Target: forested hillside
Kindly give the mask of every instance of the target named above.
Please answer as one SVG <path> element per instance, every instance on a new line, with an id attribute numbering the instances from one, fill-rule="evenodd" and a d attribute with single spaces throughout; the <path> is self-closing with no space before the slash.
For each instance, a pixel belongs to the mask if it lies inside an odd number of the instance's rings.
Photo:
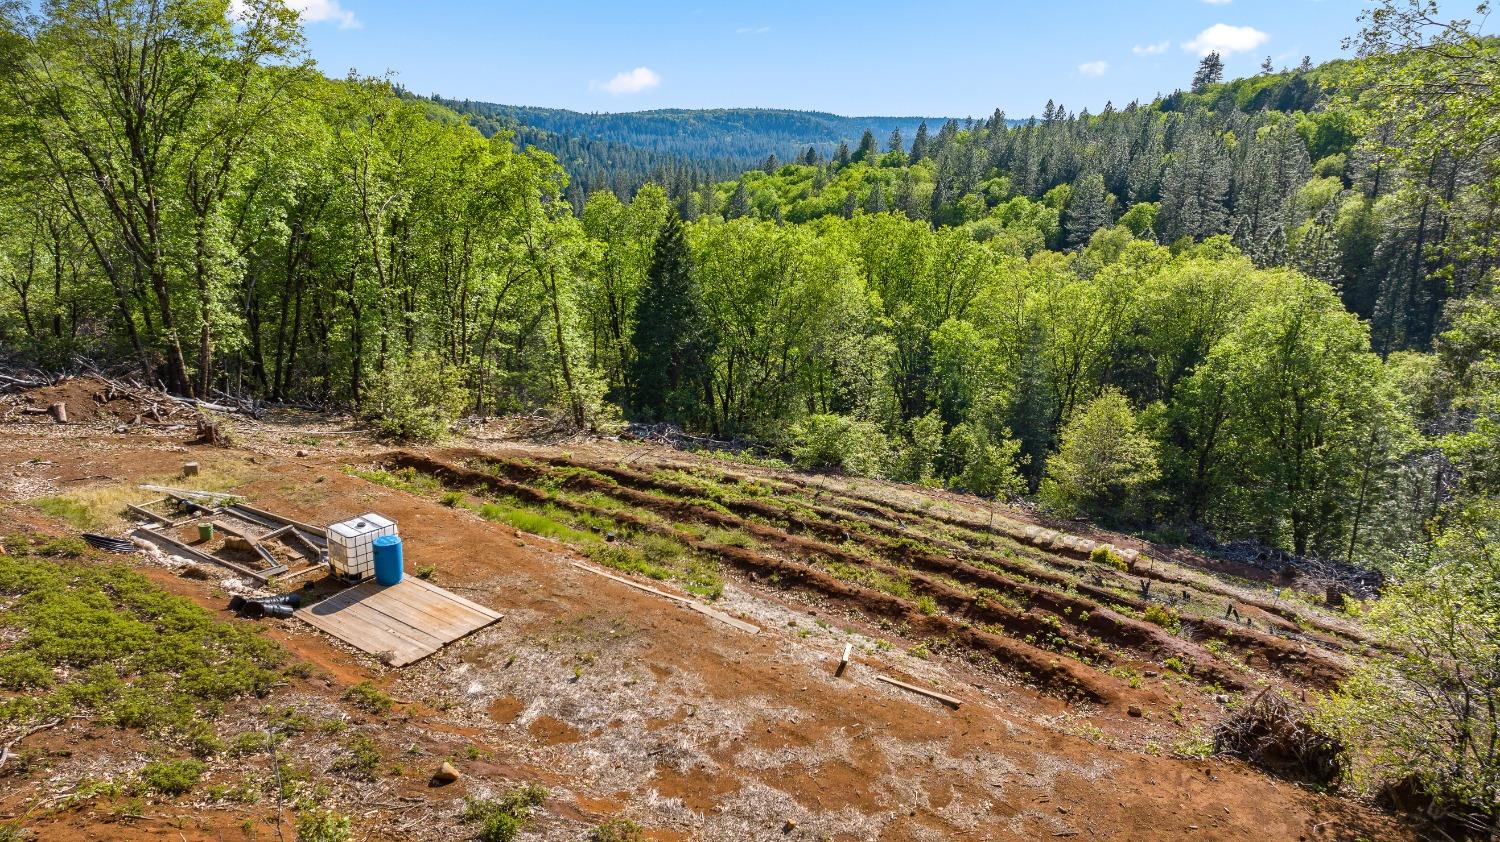
<path id="1" fill-rule="evenodd" d="M 164 8 L 144 1 L 106 22 L 65 3 L 31 19 L 8 12 L 5 44 L 4 342 L 44 365 L 65 365 L 75 355 L 130 363 L 181 394 L 233 391 L 275 399 L 357 406 L 374 417 L 555 408 L 579 427 L 661 418 L 713 436 L 762 442 L 805 463 L 951 486 L 981 494 L 1035 494 L 1052 505 L 1179 537 L 1251 538 L 1301 554 L 1366 561 L 1415 541 L 1460 485 L 1483 483 L 1493 384 L 1494 150 L 1470 118 L 1439 134 L 1436 120 L 1459 121 L 1448 93 L 1440 107 L 1384 81 L 1444 73 L 1402 53 L 1370 49 L 1365 60 L 1223 83 L 1212 55 L 1187 93 L 1090 115 L 1050 104 L 1038 120 L 899 125 L 823 153 L 818 144 L 732 181 L 646 185 L 630 197 L 595 188 L 577 213 L 563 197 L 570 180 L 554 158 L 501 131 L 488 139 L 454 111 L 376 80 L 327 80 L 304 58 L 296 18 L 271 1 L 236 28 L 211 1 Z M 646 123 L 527 110 L 562 131 L 598 125 L 649 146 L 656 131 L 715 131 L 748 119 L 752 137 L 682 149 L 689 155 L 743 154 L 763 137 L 799 142 L 847 124 L 783 112 L 659 113 Z"/>
<path id="2" fill-rule="evenodd" d="M 1076 112 L 1055 104 L 1026 124 L 895 121 L 842 146 L 828 141 L 850 124 L 777 112 L 663 113 L 644 123 L 537 110 L 462 114 L 374 79 L 325 79 L 305 56 L 297 16 L 278 0 L 244 0 L 232 25 L 227 0 L 68 2 L 0 7 L 0 340 L 10 360 L 56 369 L 83 358 L 126 369 L 182 395 L 234 395 L 352 408 L 391 437 L 439 437 L 459 415 L 546 410 L 571 429 L 616 430 L 624 419 L 672 422 L 698 434 L 753 443 L 800 466 L 885 476 L 988 496 L 1026 497 L 1061 515 L 1085 515 L 1168 542 L 1250 540 L 1297 554 L 1385 567 L 1400 585 L 1373 617 L 1399 648 L 1448 654 L 1394 665 L 1349 690 L 1339 728 L 1433 790 L 1491 816 L 1500 781 L 1494 718 L 1383 697 L 1415 686 L 1495 688 L 1495 534 L 1500 486 L 1500 292 L 1496 290 L 1500 47 L 1464 20 L 1445 22 L 1426 5 L 1387 0 L 1366 16 L 1350 62 L 1225 82 L 1217 55 L 1207 56 L 1189 90 L 1155 102 Z M 777 159 L 733 179 L 706 161 L 760 153 L 767 138 L 787 145 Z M 626 195 L 609 192 L 616 153 L 633 169 L 677 170 Z M 536 135 L 590 163 L 588 189 L 567 200 L 569 176 Z M 1459 719 L 1452 740 L 1410 742 L 1432 715 Z M 1448 635 L 1455 610 L 1489 636 Z"/>
<path id="3" fill-rule="evenodd" d="M 534 146 L 553 155 L 571 177 L 566 193 L 577 208 L 585 196 L 602 188 L 627 197 L 648 181 L 670 185 L 675 193 L 685 193 L 705 183 L 726 180 L 773 157 L 787 160 L 802 159 L 810 149 L 823 158 L 832 155 L 841 143 L 855 143 L 867 130 L 883 137 L 896 130 L 912 134 L 926 121 L 922 118 L 876 117 L 845 117 L 819 112 L 766 109 L 671 109 L 639 112 L 586 114 L 567 110 L 503 105 L 433 96 L 431 100 L 462 114 L 487 137 L 507 131 L 521 147 Z"/>

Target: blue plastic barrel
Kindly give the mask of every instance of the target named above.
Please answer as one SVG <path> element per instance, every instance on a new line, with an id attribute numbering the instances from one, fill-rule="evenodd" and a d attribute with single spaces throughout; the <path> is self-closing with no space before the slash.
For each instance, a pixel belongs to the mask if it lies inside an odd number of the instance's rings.
<path id="1" fill-rule="evenodd" d="M 373 547 L 375 578 L 378 584 L 387 586 L 399 583 L 403 577 L 403 555 L 401 539 L 393 534 L 374 538 Z"/>

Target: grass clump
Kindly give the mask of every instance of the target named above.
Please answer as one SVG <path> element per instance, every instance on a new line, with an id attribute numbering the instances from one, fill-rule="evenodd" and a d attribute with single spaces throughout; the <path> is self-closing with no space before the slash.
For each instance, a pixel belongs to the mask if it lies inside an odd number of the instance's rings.
<path id="1" fill-rule="evenodd" d="M 122 727 L 146 729 L 181 742 L 204 742 L 208 721 L 219 715 L 225 702 L 246 694 L 263 695 L 277 682 L 284 651 L 250 627 L 224 623 L 190 601 L 169 594 L 136 572 L 114 564 L 89 564 L 32 553 L 55 552 L 48 541 L 25 537 L 6 541 L 13 554 L 0 557 L 0 641 L 0 685 L 27 693 L 0 700 L 0 722 L 23 723 L 84 714 Z"/>
<path id="2" fill-rule="evenodd" d="M 148 762 L 140 771 L 141 783 L 148 791 L 170 796 L 178 796 L 191 791 L 203 774 L 205 767 L 202 762 L 194 759 L 166 760 Z"/>
<path id="3" fill-rule="evenodd" d="M 1153 603 L 1147 606 L 1142 614 L 1142 619 L 1148 622 L 1162 627 L 1173 633 L 1179 632 L 1181 625 L 1180 617 L 1175 610 L 1167 606 Z"/>
<path id="4" fill-rule="evenodd" d="M 381 756 L 373 740 L 363 734 L 355 734 L 345 741 L 342 754 L 331 767 L 331 771 L 337 772 L 359 780 L 373 780 L 377 769 L 381 761 Z"/>
<path id="5" fill-rule="evenodd" d="M 331 810 L 311 808 L 299 813 L 296 825 L 297 842 L 347 842 L 352 836 L 352 822 L 349 817 Z"/>
<path id="6" fill-rule="evenodd" d="M 548 795 L 548 791 L 543 787 L 533 784 L 525 784 L 509 793 L 499 800 L 479 799 L 468 801 L 462 818 L 465 823 L 480 825 L 477 837 L 482 842 L 512 842 L 530 822 L 533 808 L 539 805 Z"/>
<path id="7" fill-rule="evenodd" d="M 345 468 L 345 472 L 352 476 L 396 490 L 417 494 L 430 493 L 440 489 L 441 485 L 439 480 L 412 467 L 401 468 L 393 471 L 380 468 L 361 468 L 350 466 Z"/>
<path id="8" fill-rule="evenodd" d="M 89 507 L 79 501 L 63 496 L 50 496 L 36 499 L 31 503 L 44 514 L 64 521 L 75 528 L 86 529 L 96 526 L 98 522 Z"/>
<path id="9" fill-rule="evenodd" d="M 640 825 L 627 819 L 619 818 L 612 818 L 593 828 L 588 837 L 588 842 L 640 842 L 644 839 L 643 830 Z"/>
<path id="10" fill-rule="evenodd" d="M 482 504 L 477 510 L 478 515 L 488 520 L 505 523 L 522 531 L 571 543 L 581 543 L 594 540 L 594 535 L 568 526 L 560 514 L 550 506 L 540 511 L 507 504 L 490 502 Z"/>
<path id="11" fill-rule="evenodd" d="M 343 699 L 359 709 L 372 714 L 383 714 L 388 712 L 393 708 L 394 702 L 391 697 L 367 680 L 354 685 L 344 694 Z"/>

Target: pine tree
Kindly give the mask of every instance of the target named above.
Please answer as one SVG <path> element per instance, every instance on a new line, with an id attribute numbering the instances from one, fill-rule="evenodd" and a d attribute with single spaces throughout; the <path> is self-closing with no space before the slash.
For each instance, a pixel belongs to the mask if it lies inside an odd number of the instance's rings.
<path id="1" fill-rule="evenodd" d="M 820 162 L 820 157 L 815 147 L 810 145 L 803 154 L 800 163 L 807 166 L 815 166 Z"/>
<path id="2" fill-rule="evenodd" d="M 927 125 L 924 121 L 919 124 L 911 146 L 910 155 L 910 163 L 916 163 L 928 157 L 929 151 L 928 132 Z"/>
<path id="3" fill-rule="evenodd" d="M 1201 93 L 1210 85 L 1219 83 L 1223 77 L 1224 68 L 1220 54 L 1216 51 L 1206 54 L 1201 61 L 1192 81 L 1192 92 Z"/>
<path id="4" fill-rule="evenodd" d="M 865 129 L 858 148 L 852 160 L 873 163 L 874 157 L 878 155 L 878 148 L 872 131 Z"/>
<path id="5" fill-rule="evenodd" d="M 1291 264 L 1302 273 L 1325 282 L 1342 291 L 1341 257 L 1334 224 L 1336 202 L 1330 201 L 1327 206 L 1318 211 L 1302 232 L 1291 253 Z"/>
<path id="6" fill-rule="evenodd" d="M 899 126 L 892 130 L 888 142 L 888 152 L 904 153 L 904 140 Z"/>
<path id="7" fill-rule="evenodd" d="M 682 421 L 681 409 L 690 405 L 707 373 L 706 360 L 712 347 L 711 335 L 700 302 L 682 223 L 676 213 L 670 213 L 655 241 L 651 263 L 634 313 L 636 326 L 631 340 L 635 353 L 629 380 L 632 406 L 642 418 Z"/>
<path id="8" fill-rule="evenodd" d="M 857 205 L 857 196 L 853 190 L 849 190 L 846 194 L 841 208 L 842 216 L 847 219 L 853 218 Z"/>
<path id="9" fill-rule="evenodd" d="M 1273 60 L 1271 56 L 1267 55 L 1260 66 L 1260 71 L 1261 75 L 1271 75 L 1275 73 L 1275 70 Z"/>
<path id="10" fill-rule="evenodd" d="M 1112 214 L 1110 201 L 1113 197 L 1107 192 L 1102 174 L 1090 173 L 1075 181 L 1067 208 L 1066 229 L 1066 242 L 1069 247 L 1080 247 L 1087 244 L 1094 232 L 1110 224 Z"/>
<path id="11" fill-rule="evenodd" d="M 740 180 L 726 207 L 725 213 L 726 219 L 738 219 L 749 215 L 751 210 L 750 202 L 744 182 Z"/>
<path id="12" fill-rule="evenodd" d="M 780 168 L 780 163 L 775 153 L 770 153 L 761 166 L 761 170 L 768 174 L 775 174 Z"/>
<path id="13" fill-rule="evenodd" d="M 847 166 L 851 160 L 851 156 L 849 147 L 847 143 L 841 141 L 837 150 L 835 161 L 836 165 L 841 168 Z"/>
<path id="14" fill-rule="evenodd" d="M 871 214 L 883 213 L 887 208 L 884 195 L 884 191 L 880 182 L 872 182 L 869 191 L 864 207 L 865 212 Z"/>
<path id="15" fill-rule="evenodd" d="M 1300 74 L 1305 74 L 1309 72 L 1313 69 L 1313 65 L 1310 56 L 1304 56 L 1297 68 L 1296 72 Z"/>

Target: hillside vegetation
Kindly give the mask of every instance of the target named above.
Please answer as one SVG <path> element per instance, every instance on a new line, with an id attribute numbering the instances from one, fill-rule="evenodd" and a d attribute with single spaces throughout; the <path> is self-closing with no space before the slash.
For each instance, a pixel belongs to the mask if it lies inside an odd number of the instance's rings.
<path id="1" fill-rule="evenodd" d="M 1367 14 L 1352 62 L 1224 82 L 1217 55 L 1206 56 L 1188 93 L 1086 114 L 1051 105 L 1036 121 L 902 126 L 826 152 L 815 145 L 727 181 L 692 183 L 688 172 L 622 197 L 600 189 L 573 207 L 563 166 L 501 131 L 488 138 L 456 112 L 373 79 L 328 80 L 306 59 L 296 15 L 278 0 L 248 1 L 231 27 L 224 2 L 135 0 L 97 16 L 88 2 L 0 8 L 0 42 L 0 342 L 40 366 L 65 367 L 81 356 L 120 365 L 185 396 L 235 395 L 355 408 L 391 437 L 437 438 L 459 415 L 547 410 L 563 429 L 616 431 L 625 420 L 675 423 L 690 433 L 761 447 L 804 468 L 876 475 L 993 497 L 1028 496 L 1058 514 L 1089 517 L 1166 542 L 1250 541 L 1263 548 L 1387 569 L 1407 602 L 1372 614 L 1394 650 L 1424 653 L 1350 685 L 1338 726 L 1383 774 L 1409 775 L 1442 804 L 1492 822 L 1498 785 L 1493 605 L 1470 578 L 1493 564 L 1500 423 L 1500 293 L 1496 289 L 1498 46 L 1467 21 L 1437 18 L 1427 5 L 1388 0 Z M 1381 723 L 1431 720 L 1448 729 L 1444 743 L 1398 741 Z M 695 125 L 724 115 L 667 114 L 661 120 Z M 701 154 L 743 154 L 743 147 L 706 145 Z"/>

